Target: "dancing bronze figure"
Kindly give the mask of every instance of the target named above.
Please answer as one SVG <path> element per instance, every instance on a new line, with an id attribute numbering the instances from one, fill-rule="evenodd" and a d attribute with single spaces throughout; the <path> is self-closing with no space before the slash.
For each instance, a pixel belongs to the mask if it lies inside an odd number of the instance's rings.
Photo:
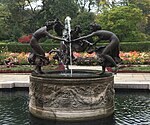
<path id="1" fill-rule="evenodd" d="M 31 53 L 28 60 L 29 60 L 29 62 L 36 65 L 34 72 L 37 73 L 43 73 L 41 69 L 41 66 L 45 65 L 49 63 L 49 58 L 48 60 L 45 56 L 45 52 L 41 46 L 40 46 L 38 42 L 41 38 L 46 37 L 50 37 L 48 38 L 62 41 L 67 41 L 67 40 L 51 35 L 48 31 L 53 29 L 53 27 L 57 22 L 58 24 L 58 20 L 54 21 L 49 21 L 45 23 L 45 25 L 33 33 L 32 37 L 30 41 L 30 45 L 32 49 L 33 53 Z"/>
<path id="2" fill-rule="evenodd" d="M 101 53 L 101 57 L 105 59 L 104 60 L 108 61 L 109 62 L 110 62 L 112 67 L 115 67 L 115 71 L 113 72 L 117 72 L 118 70 L 117 62 L 118 64 L 121 60 L 119 56 L 120 47 L 118 46 L 120 46 L 118 37 L 112 32 L 105 30 L 101 30 L 100 26 L 95 24 L 93 24 L 93 26 L 91 24 L 92 33 L 86 36 L 83 36 L 74 40 L 71 41 L 73 42 L 89 38 L 97 36 L 98 38 L 98 40 L 92 44 L 95 45 L 96 45 L 96 43 L 102 40 L 108 40 L 109 42 L 109 43 L 104 49 L 103 47 L 103 51 Z M 111 54 L 110 56 L 110 51 L 113 54 L 114 58 L 112 58 Z M 102 73 L 104 73 L 103 71 Z M 93 30 L 92 28 L 93 27 Z"/>

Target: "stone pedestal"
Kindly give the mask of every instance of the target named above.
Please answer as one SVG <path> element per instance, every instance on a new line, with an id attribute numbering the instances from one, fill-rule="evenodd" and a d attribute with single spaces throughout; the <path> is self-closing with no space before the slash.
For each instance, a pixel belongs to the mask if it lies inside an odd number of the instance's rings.
<path id="1" fill-rule="evenodd" d="M 91 119 L 102 118 L 112 115 L 114 111 L 114 77 L 109 73 L 100 76 L 95 74 L 97 71 L 82 71 L 75 70 L 77 71 L 73 71 L 74 76 L 69 76 L 62 73 L 58 71 L 54 71 L 47 74 L 35 75 L 31 75 L 30 78 L 30 84 L 29 93 L 30 99 L 29 106 L 29 110 L 34 116 L 45 119 L 53 119 L 66 121 L 87 120 Z"/>

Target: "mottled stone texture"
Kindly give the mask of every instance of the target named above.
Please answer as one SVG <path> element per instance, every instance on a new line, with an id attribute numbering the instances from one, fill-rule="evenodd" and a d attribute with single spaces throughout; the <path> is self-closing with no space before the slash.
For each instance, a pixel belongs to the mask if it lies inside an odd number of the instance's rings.
<path id="1" fill-rule="evenodd" d="M 113 114 L 114 110 L 114 78 L 112 75 L 103 77 L 83 78 L 79 77 L 75 78 L 68 77 L 62 78 L 54 78 L 49 75 L 47 77 L 45 76 L 37 76 L 31 75 L 30 78 L 29 97 L 30 95 L 29 109 L 30 111 L 34 116 L 46 119 L 68 120 L 85 120 L 90 119 L 101 118 L 106 117 Z"/>

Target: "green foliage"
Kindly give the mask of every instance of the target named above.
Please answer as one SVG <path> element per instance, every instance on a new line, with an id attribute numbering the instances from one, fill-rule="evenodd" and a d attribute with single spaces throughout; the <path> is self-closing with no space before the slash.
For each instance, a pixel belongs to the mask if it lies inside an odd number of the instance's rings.
<path id="1" fill-rule="evenodd" d="M 140 8 L 143 12 L 143 13 L 145 16 L 146 18 L 147 16 L 148 23 L 146 27 L 145 33 L 150 35 L 150 26 L 149 28 L 150 24 L 150 0 L 139 0 L 141 1 L 137 0 L 132 1 L 130 2 Z"/>
<path id="2" fill-rule="evenodd" d="M 71 0 L 42 0 L 42 3 L 41 8 L 37 8 L 32 5 L 34 4 L 30 4 L 34 1 L 35 2 L 38 0 L 2 0 L 0 6 L 0 13 L 1 11 L 0 18 L 0 23 L 2 27 L 0 27 L 0 32 L 2 35 L 0 36 L 0 40 L 5 40 L 3 39 L 12 40 L 16 40 L 20 37 L 24 35 L 27 35 L 32 33 L 39 28 L 44 25 L 44 23 L 48 20 L 52 20 L 56 18 L 58 18 L 63 21 L 66 16 L 71 16 L 69 17 L 73 18 L 77 16 L 78 8 L 77 4 L 73 3 L 75 2 Z"/>
<path id="3" fill-rule="evenodd" d="M 85 34 L 89 33 L 89 24 L 93 22 L 94 22 L 95 17 L 94 13 L 84 12 L 83 13 L 79 13 L 77 17 L 73 19 L 72 24 L 73 26 L 78 25 L 80 25 L 83 31 L 83 34 Z"/>
<path id="4" fill-rule="evenodd" d="M 6 35 L 4 36 L 8 36 L 4 39 L 11 40 L 16 40 L 24 34 L 25 34 L 30 31 L 28 27 L 30 23 L 29 23 L 31 19 L 32 16 L 29 13 L 27 9 L 24 8 L 29 5 L 25 3 L 28 3 L 24 0 L 12 0 L 14 1 L 10 0 L 6 0 L 2 2 L 1 1 L 1 5 L 5 7 L 5 15 L 3 15 L 3 20 L 2 25 L 6 26 L 5 27 L 1 27 L 4 29 L 0 29 L 0 32 L 4 32 L 2 33 Z M 2 38 L 1 38 L 1 39 L 5 40 Z"/>
<path id="5" fill-rule="evenodd" d="M 150 0 L 124 0 L 124 4 L 123 3 L 124 7 L 126 5 L 125 3 L 129 2 L 128 3 L 127 5 L 131 5 L 130 6 L 132 5 L 133 6 L 141 9 L 145 17 L 147 18 L 148 22 L 145 29 L 145 33 L 149 35 L 150 35 L 150 26 L 149 28 L 150 22 Z"/>
<path id="6" fill-rule="evenodd" d="M 125 52 L 134 51 L 145 52 L 149 52 L 150 50 L 150 41 L 146 41 L 136 42 L 131 42 L 127 41 L 129 42 L 120 42 L 120 50 Z M 98 43 L 97 46 L 108 45 L 108 43 Z"/>
<path id="7" fill-rule="evenodd" d="M 109 1 L 105 0 L 48 0 L 41 0 L 42 5 L 38 8 L 34 7 L 31 3 L 39 0 L 1 0 L 0 3 L 0 40 L 10 40 L 14 41 L 23 35 L 27 35 L 32 33 L 43 25 L 45 21 L 53 19 L 58 18 L 63 22 L 66 16 L 70 16 L 72 19 L 71 24 L 72 28 L 76 25 L 81 25 L 84 35 L 90 32 L 88 28 L 89 24 L 93 22 L 96 15 L 96 13 L 91 13 L 92 7 L 93 6 L 100 11 L 104 13 L 98 14 L 96 21 L 102 25 L 103 29 L 109 30 L 117 34 L 121 41 L 139 41 L 144 40 L 150 36 L 144 34 L 150 34 L 150 30 L 149 26 L 150 22 L 150 9 L 149 4 L 150 6 L 150 0 L 124 0 L 126 4 L 119 4 L 114 0 Z M 148 23 L 146 27 L 146 17 L 148 21 Z"/>
<path id="8" fill-rule="evenodd" d="M 7 72 L 9 71 L 14 72 L 12 71 L 16 72 L 14 71 L 18 72 L 16 71 L 20 72 L 24 72 L 29 71 L 27 72 L 31 71 L 29 72 L 33 71 L 34 67 L 30 65 L 16 65 L 12 67 L 0 66 L 1 70 L 2 71 L 6 71 Z"/>
<path id="9" fill-rule="evenodd" d="M 89 65 L 87 66 L 92 65 L 95 66 L 93 65 L 98 65 L 98 63 L 97 59 L 93 57 L 89 58 L 85 57 L 87 58 L 85 58 L 79 57 L 81 58 L 76 58 L 78 59 L 74 62 L 72 63 L 75 65 Z"/>
<path id="10" fill-rule="evenodd" d="M 23 44 L 15 42 L 10 42 L 12 43 L 7 43 L 6 45 L 8 49 L 8 51 L 13 52 L 30 52 L 31 48 L 29 44 Z"/>
<path id="11" fill-rule="evenodd" d="M 1 36 L 0 34 L 0 40 L 5 40 L 9 38 L 10 29 L 9 31 L 8 26 L 9 25 L 5 24 L 5 18 L 7 18 L 10 14 L 5 5 L 4 5 L 0 3 L 0 32 Z"/>
<path id="12" fill-rule="evenodd" d="M 149 7 L 150 3 L 150 0 L 129 0 L 129 4 L 132 5 L 133 5 L 139 8 L 143 11 L 144 15 L 146 15 L 150 13 L 149 10 L 150 12 L 150 5 Z"/>
<path id="13" fill-rule="evenodd" d="M 64 20 L 66 16 L 71 16 L 69 17 L 73 18 L 77 16 L 78 8 L 77 4 L 75 4 L 75 2 L 71 0 L 42 0 L 42 1 L 41 9 L 36 11 L 39 11 L 37 15 L 36 13 L 36 18 L 38 18 L 38 20 L 35 20 L 41 24 L 43 24 L 46 22 L 44 21 L 50 20 L 54 20 L 52 19 L 59 18 L 60 20 Z"/>
<path id="14" fill-rule="evenodd" d="M 150 72 L 150 66 L 133 66 L 129 67 L 126 67 L 122 69 L 119 70 L 121 71 L 125 70 L 130 71 L 145 71 Z"/>
<path id="15" fill-rule="evenodd" d="M 136 51 L 145 52 L 149 52 L 150 50 L 150 41 L 145 42 L 141 41 L 143 42 L 121 42 L 121 46 L 120 44 L 121 51 L 127 51 L 125 52 L 132 51 Z"/>
<path id="16" fill-rule="evenodd" d="M 27 72 L 25 71 L 30 72 L 32 72 L 34 70 L 34 66 L 28 65 L 16 65 L 13 67 L 9 67 L 9 68 L 5 66 L 0 66 L 2 72 L 3 71 L 10 72 L 8 71 L 12 72 L 14 71 L 15 72 Z M 150 66 L 129 66 L 131 67 L 127 67 L 119 69 L 119 71 L 135 71 L 139 72 L 143 71 L 146 72 L 144 71 L 149 72 L 150 72 Z M 49 68 L 49 70 L 56 70 L 57 68 L 58 67 L 51 65 L 50 67 L 49 65 L 41 68 L 48 70 L 46 69 Z M 78 64 L 81 65 L 89 65 L 91 64 L 86 64 L 87 63 L 85 62 L 82 63 L 86 63 L 84 64 Z"/>
<path id="17" fill-rule="evenodd" d="M 120 7 L 116 7 L 108 11 L 103 12 L 103 13 L 98 15 L 96 19 L 96 20 L 100 25 L 101 23 L 102 28 L 113 32 L 119 37 L 120 41 L 139 41 L 144 40 L 146 39 L 146 35 L 142 32 L 146 24 L 146 19 L 143 15 L 141 10 L 137 8 L 134 8 L 130 6 L 118 6 Z"/>
<path id="18" fill-rule="evenodd" d="M 32 50 L 29 44 L 25 43 L 21 44 L 23 43 L 14 42 L 11 42 L 7 43 L 0 43 L 0 50 L 3 52 L 8 52 L 6 51 L 13 52 L 31 52 Z M 40 43 L 40 44 L 43 48 L 45 51 L 45 52 L 49 52 L 50 50 L 50 49 L 54 48 L 58 48 L 59 46 L 59 44 L 57 43 Z"/>
<path id="19" fill-rule="evenodd" d="M 146 52 L 150 51 L 150 41 L 143 41 L 141 42 L 120 42 L 120 45 L 121 51 L 125 51 L 126 52 L 131 51 L 135 51 Z M 29 44 L 25 44 L 24 42 L 24 44 L 16 42 L 2 43 L 0 41 L 0 50 L 1 50 L 0 52 L 8 52 L 6 51 L 13 52 L 31 52 L 31 48 Z M 40 43 L 40 44 L 43 48 L 46 51 L 44 52 L 48 52 L 53 48 L 59 48 L 60 46 L 59 42 L 57 43 L 53 43 L 55 42 L 47 41 L 49 42 Z M 97 46 L 101 46 L 106 45 L 109 43 L 98 43 Z"/>

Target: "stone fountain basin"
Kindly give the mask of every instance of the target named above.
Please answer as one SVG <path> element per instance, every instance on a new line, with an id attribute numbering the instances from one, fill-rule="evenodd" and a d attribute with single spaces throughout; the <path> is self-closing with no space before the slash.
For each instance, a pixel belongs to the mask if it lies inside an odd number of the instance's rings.
<path id="1" fill-rule="evenodd" d="M 30 98 L 29 105 L 29 109 L 32 114 L 37 117 L 45 119 L 52 119 L 66 121 L 76 121 L 94 119 L 99 118 L 103 118 L 112 115 L 114 111 L 114 78 L 112 74 L 110 73 L 106 73 L 102 75 L 99 75 L 96 73 L 100 71 L 94 70 L 72 70 L 73 74 L 71 76 L 70 71 L 52 71 L 48 72 L 45 74 L 32 74 L 30 77 L 30 81 L 29 94 Z"/>
<path id="2" fill-rule="evenodd" d="M 34 74 L 33 72 L 32 76 L 47 78 L 56 78 L 65 79 L 63 78 L 68 79 L 78 79 L 76 78 L 80 79 L 95 78 L 100 78 L 112 76 L 112 73 L 106 72 L 105 74 L 99 75 L 100 74 L 97 74 L 101 72 L 98 70 L 90 70 L 78 69 L 74 69 L 73 68 L 72 73 L 71 75 L 71 70 L 60 71 L 58 70 L 54 70 L 46 72 L 44 73 L 46 74 Z"/>

